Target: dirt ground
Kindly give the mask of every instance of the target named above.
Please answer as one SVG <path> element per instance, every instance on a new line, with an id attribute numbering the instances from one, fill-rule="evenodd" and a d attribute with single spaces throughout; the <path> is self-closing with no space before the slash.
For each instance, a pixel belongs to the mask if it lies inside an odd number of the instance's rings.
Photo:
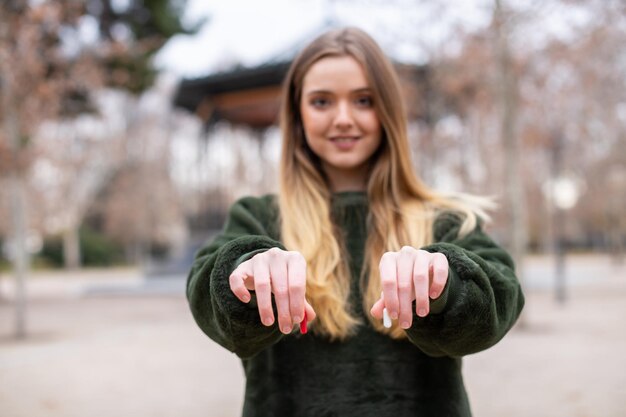
<path id="1" fill-rule="evenodd" d="M 36 273 L 29 282 L 28 338 L 20 340 L 13 339 L 14 313 L 12 280 L 8 275 L 0 276 L 0 416 L 5 417 L 83 417 L 126 416 L 143 417 L 172 416 L 235 417 L 240 415 L 244 379 L 238 359 L 205 337 L 195 325 L 188 310 L 180 280 L 147 284 L 137 270 L 101 270 L 70 273 Z M 526 291 L 527 303 L 522 322 L 495 347 L 464 359 L 466 383 L 474 413 L 478 417 L 525 417 L 529 416 L 620 417 L 626 414 L 626 267 L 616 266 L 603 256 L 585 256 L 569 259 L 568 270 L 572 282 L 565 305 L 557 304 L 550 289 L 551 261 L 546 258 L 529 258 L 526 270 L 529 286 Z"/>

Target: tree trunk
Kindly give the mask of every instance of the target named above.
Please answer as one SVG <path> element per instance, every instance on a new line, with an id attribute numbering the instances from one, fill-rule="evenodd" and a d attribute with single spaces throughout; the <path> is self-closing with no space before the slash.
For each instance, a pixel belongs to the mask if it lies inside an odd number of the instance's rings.
<path id="1" fill-rule="evenodd" d="M 516 264 L 516 270 L 519 281 L 523 284 L 524 270 L 524 260 L 527 245 L 525 201 L 521 170 L 520 166 L 521 144 L 516 135 L 517 109 L 518 108 L 517 81 L 511 65 L 511 59 L 508 38 L 510 34 L 502 8 L 501 0 L 495 0 L 494 18 L 497 32 L 497 50 L 499 81 L 499 90 L 501 109 L 501 135 L 504 149 L 505 171 L 504 175 L 507 204 L 510 210 L 511 232 L 510 246 L 511 254 Z M 520 319 L 520 324 L 524 325 L 525 321 L 523 315 Z"/>
<path id="2" fill-rule="evenodd" d="M 64 231 L 63 236 L 63 251 L 65 268 L 71 270 L 77 270 L 81 265 L 81 259 L 80 238 L 79 229 L 77 226 L 73 226 Z"/>
<path id="3" fill-rule="evenodd" d="M 13 252 L 12 257 L 13 269 L 16 282 L 15 303 L 15 337 L 19 339 L 26 337 L 26 312 L 27 308 L 26 297 L 26 280 L 28 275 L 29 265 L 29 256 L 26 247 L 25 237 L 26 233 L 26 217 L 25 215 L 26 203 L 23 180 L 20 176 L 14 173 L 10 180 L 11 190 L 11 213 L 13 228 Z"/>
<path id="4" fill-rule="evenodd" d="M 20 163 L 21 150 L 18 115 L 15 110 L 13 94 L 11 87 L 12 80 L 5 78 L 0 78 L 0 90 L 2 94 L 2 99 L 4 112 L 3 117 L 3 127 L 7 138 L 13 164 L 9 178 L 10 190 L 10 209 L 13 228 L 12 233 L 12 239 L 13 247 L 11 259 L 16 283 L 15 302 L 15 338 L 22 338 L 26 336 L 26 283 L 29 267 L 29 258 L 26 247 L 26 211 L 27 207 L 25 195 L 23 170 Z"/>

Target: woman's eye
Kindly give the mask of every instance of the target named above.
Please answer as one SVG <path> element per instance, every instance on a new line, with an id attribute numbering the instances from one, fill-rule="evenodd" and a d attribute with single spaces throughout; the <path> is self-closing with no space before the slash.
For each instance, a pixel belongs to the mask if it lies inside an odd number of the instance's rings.
<path id="1" fill-rule="evenodd" d="M 369 96 L 365 96 L 357 98 L 356 102 L 357 104 L 358 105 L 362 107 L 372 107 L 373 102 L 371 97 Z"/>
<path id="2" fill-rule="evenodd" d="M 315 107 L 321 108 L 325 107 L 329 105 L 329 100 L 328 100 L 324 98 L 315 98 L 310 101 L 311 105 Z"/>

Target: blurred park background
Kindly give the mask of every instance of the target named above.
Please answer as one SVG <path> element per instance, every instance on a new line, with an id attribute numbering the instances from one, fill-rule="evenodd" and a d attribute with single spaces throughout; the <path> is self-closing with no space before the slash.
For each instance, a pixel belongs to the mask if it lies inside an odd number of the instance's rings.
<path id="1" fill-rule="evenodd" d="M 396 63 L 405 90 L 415 170 L 436 189 L 497 196 L 500 206 L 487 230 L 514 255 L 528 301 L 520 323 L 498 346 L 464 360 L 471 403 L 477 416 L 623 416 L 626 408 L 626 266 L 626 3 L 621 0 L 470 1 L 366 0 L 210 0 L 2 0 L 0 12 L 0 416 L 238 416 L 243 394 L 243 375 L 238 359 L 203 336 L 187 310 L 183 284 L 195 250 L 221 228 L 228 206 L 239 196 L 276 192 L 280 137 L 276 121 L 281 81 L 293 56 L 307 43 L 327 28 L 354 25 L 368 31 Z"/>

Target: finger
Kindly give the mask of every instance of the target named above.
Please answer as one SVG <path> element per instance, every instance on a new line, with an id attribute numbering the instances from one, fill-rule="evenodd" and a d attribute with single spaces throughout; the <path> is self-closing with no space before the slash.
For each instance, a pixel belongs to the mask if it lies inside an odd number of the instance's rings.
<path id="1" fill-rule="evenodd" d="M 306 285 L 306 262 L 302 255 L 296 252 L 290 252 L 288 256 L 287 270 L 289 287 L 289 298 L 291 319 L 294 324 L 302 321 L 304 313 L 304 305 Z"/>
<path id="2" fill-rule="evenodd" d="M 398 319 L 399 304 L 397 290 L 397 268 L 396 264 L 397 254 L 394 252 L 386 252 L 382 257 L 379 265 L 381 281 L 384 297 L 384 302 L 390 316 L 394 319 Z"/>
<path id="3" fill-rule="evenodd" d="M 442 293 L 444 289 L 448 279 L 449 273 L 449 266 L 448 261 L 446 257 L 443 253 L 434 253 L 431 259 L 432 273 L 432 283 L 430 289 L 430 298 L 435 299 L 439 297 Z"/>
<path id="4" fill-rule="evenodd" d="M 416 314 L 420 317 L 424 317 L 428 314 L 429 310 L 428 285 L 429 285 L 429 267 L 430 253 L 420 250 L 417 253 L 414 264 L 413 277 L 416 305 Z"/>
<path id="5" fill-rule="evenodd" d="M 400 325 L 403 329 L 407 329 L 411 326 L 413 317 L 412 306 L 412 302 L 414 297 L 413 284 L 413 273 L 414 261 L 417 251 L 413 248 L 409 246 L 405 246 L 401 250 L 397 259 L 398 294 L 399 306 L 399 319 Z"/>
<path id="6" fill-rule="evenodd" d="M 306 313 L 308 323 L 316 319 L 316 314 L 313 308 L 308 302 L 306 299 L 304 302 L 304 306 Z"/>
<path id="7" fill-rule="evenodd" d="M 253 264 L 253 274 L 255 281 L 255 289 L 257 300 L 258 308 L 262 323 L 266 326 L 271 326 L 274 322 L 274 317 L 271 299 L 271 289 L 269 265 L 267 263 L 267 259 L 264 255 L 263 257 L 255 257 Z"/>
<path id="8" fill-rule="evenodd" d="M 251 300 L 251 296 L 245 284 L 246 279 L 252 276 L 251 263 L 250 259 L 239 265 L 231 274 L 229 278 L 230 289 L 241 302 L 247 303 Z"/>
<path id="9" fill-rule="evenodd" d="M 277 310 L 279 327 L 282 333 L 287 334 L 291 333 L 293 327 L 291 319 L 289 296 L 289 284 L 287 270 L 287 264 L 285 256 L 281 253 L 276 252 L 271 254 L 269 259 L 272 290 Z"/>
<path id="10" fill-rule="evenodd" d="M 381 320 L 383 319 L 383 310 L 385 307 L 384 301 L 381 296 L 381 298 L 380 299 L 376 301 L 370 311 L 370 314 L 375 318 Z"/>

